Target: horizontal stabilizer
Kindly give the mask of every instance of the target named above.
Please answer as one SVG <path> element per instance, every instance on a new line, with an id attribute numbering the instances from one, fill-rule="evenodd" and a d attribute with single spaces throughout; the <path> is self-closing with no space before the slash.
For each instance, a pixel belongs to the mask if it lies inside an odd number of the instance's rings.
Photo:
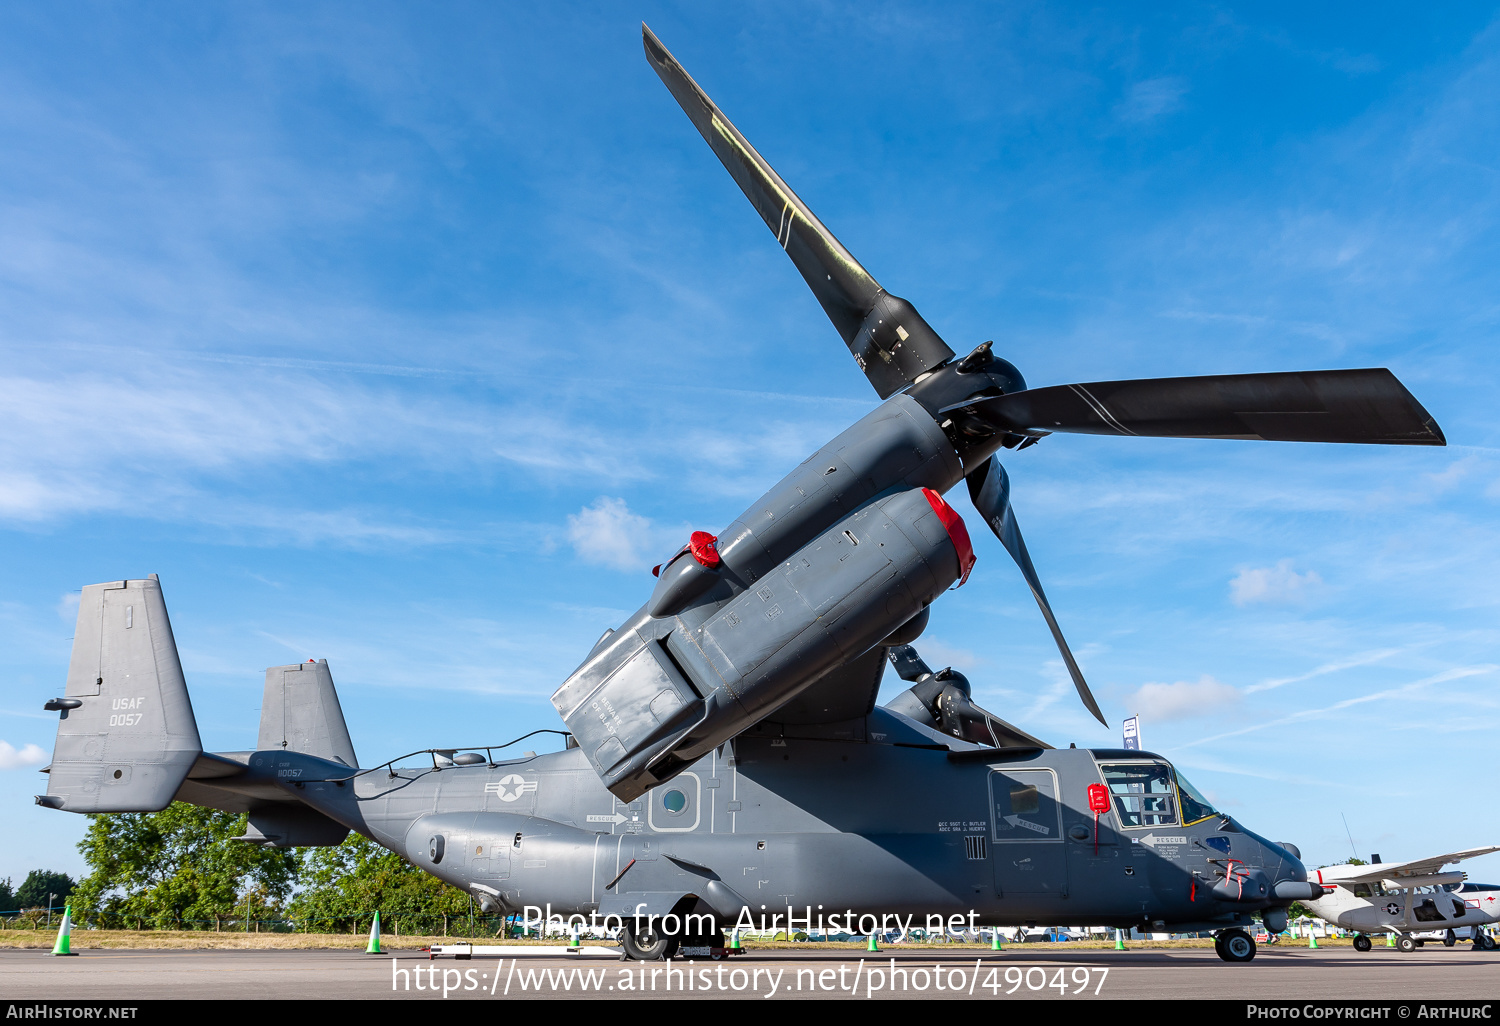
<path id="1" fill-rule="evenodd" d="M 87 586 L 82 592 L 64 700 L 49 701 L 48 708 L 60 709 L 61 716 L 46 796 L 39 796 L 38 804 L 73 812 L 159 811 L 167 806 L 201 753 L 201 743 L 159 582 L 154 574 L 150 579 L 118 581 Z"/>

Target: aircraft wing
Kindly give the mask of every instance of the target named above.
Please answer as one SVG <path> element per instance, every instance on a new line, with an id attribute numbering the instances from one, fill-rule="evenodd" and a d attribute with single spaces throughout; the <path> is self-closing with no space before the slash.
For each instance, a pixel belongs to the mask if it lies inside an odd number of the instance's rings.
<path id="1" fill-rule="evenodd" d="M 1329 884 L 1365 883 L 1391 879 L 1398 880 L 1404 877 L 1428 876 L 1441 872 L 1442 866 L 1500 851 L 1500 846 L 1489 846 L 1410 861 L 1361 866 L 1357 865 L 1330 866 L 1316 871 L 1318 882 Z"/>

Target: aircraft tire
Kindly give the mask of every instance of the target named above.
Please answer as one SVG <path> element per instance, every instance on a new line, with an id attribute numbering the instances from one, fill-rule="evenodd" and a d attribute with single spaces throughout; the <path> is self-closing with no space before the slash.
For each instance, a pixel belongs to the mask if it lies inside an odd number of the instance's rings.
<path id="1" fill-rule="evenodd" d="M 1457 940 L 1455 932 L 1451 929 L 1446 931 L 1443 941 L 1444 947 L 1454 947 Z"/>
<path id="2" fill-rule="evenodd" d="M 1485 950 L 1495 950 L 1496 946 L 1496 941 L 1491 937 L 1485 935 L 1483 945 Z"/>
<path id="3" fill-rule="evenodd" d="M 1353 941 L 1353 946 L 1356 951 L 1361 952 L 1367 952 L 1371 950 L 1373 946 L 1371 939 L 1367 935 L 1360 934 L 1355 937 Z"/>
<path id="4" fill-rule="evenodd" d="M 1233 963 L 1247 963 L 1255 958 L 1256 946 L 1254 941 L 1246 931 L 1238 929 L 1230 929 L 1218 934 L 1215 943 L 1216 951 L 1222 960 Z"/>
<path id="5" fill-rule="evenodd" d="M 622 947 L 625 953 L 632 961 L 657 961 L 672 957 L 677 950 L 679 938 L 666 936 L 656 929 L 649 928 L 638 933 L 626 928 L 621 931 L 620 938 Z"/>
<path id="6" fill-rule="evenodd" d="M 1396 945 L 1398 950 L 1404 953 L 1410 953 L 1416 950 L 1417 942 L 1411 937 L 1403 934 L 1397 941 Z"/>

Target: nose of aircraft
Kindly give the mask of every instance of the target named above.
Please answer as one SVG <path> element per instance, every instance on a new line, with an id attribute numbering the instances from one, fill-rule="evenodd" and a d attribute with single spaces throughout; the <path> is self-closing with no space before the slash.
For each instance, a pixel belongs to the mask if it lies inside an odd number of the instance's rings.
<path id="1" fill-rule="evenodd" d="M 1299 849 L 1294 844 L 1265 842 L 1266 850 L 1265 864 L 1271 880 L 1271 890 L 1274 900 L 1286 902 L 1312 900 L 1323 896 L 1325 890 L 1315 883 L 1309 882 L 1306 868 L 1301 861 Z"/>

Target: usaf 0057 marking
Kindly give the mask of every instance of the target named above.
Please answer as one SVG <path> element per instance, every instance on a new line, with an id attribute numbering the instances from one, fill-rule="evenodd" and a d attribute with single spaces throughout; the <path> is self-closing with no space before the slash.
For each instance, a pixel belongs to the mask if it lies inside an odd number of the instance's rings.
<path id="1" fill-rule="evenodd" d="M 245 841 L 273 845 L 335 844 L 355 829 L 501 910 L 550 905 L 554 912 L 624 916 L 623 947 L 633 957 L 662 957 L 681 943 L 719 945 L 715 924 L 684 938 L 659 929 L 660 916 L 698 913 L 725 922 L 785 906 L 877 914 L 958 915 L 988 924 L 1095 924 L 1219 930 L 1221 956 L 1247 962 L 1255 949 L 1244 927 L 1257 911 L 1274 927 L 1291 901 L 1320 897 L 1292 846 L 1266 841 L 1215 809 L 1161 758 L 1141 751 L 1057 749 L 976 705 L 961 673 L 930 670 L 913 649 L 936 598 L 969 575 L 976 559 L 966 524 L 944 496 L 959 484 L 1026 579 L 1085 707 L 1104 719 L 1060 630 L 1018 528 L 999 451 L 1025 449 L 1052 433 L 1444 445 L 1436 423 L 1387 369 L 1108 381 L 1034 388 L 986 342 L 960 358 L 907 301 L 887 293 L 806 207 L 646 28 L 646 58 L 797 267 L 883 403 L 809 457 L 716 536 L 700 531 L 662 566 L 644 607 L 602 637 L 552 697 L 568 731 L 565 750 L 503 761 L 490 748 L 430 750 L 428 765 L 359 770 L 326 662 L 269 669 L 256 751 L 203 753 L 157 580 L 122 581 L 84 588 L 65 697 L 47 705 L 63 713 L 44 806 L 79 812 L 159 809 L 174 799 L 250 814 Z M 911 687 L 883 707 L 875 699 L 888 662 Z M 137 724 L 108 723 L 112 701 L 141 696 Z"/>

